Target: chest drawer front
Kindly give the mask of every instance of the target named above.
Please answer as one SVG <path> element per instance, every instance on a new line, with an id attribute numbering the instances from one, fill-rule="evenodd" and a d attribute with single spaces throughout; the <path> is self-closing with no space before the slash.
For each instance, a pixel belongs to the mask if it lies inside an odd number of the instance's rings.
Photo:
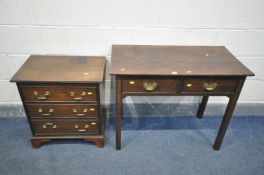
<path id="1" fill-rule="evenodd" d="M 35 135 L 49 135 L 56 134 L 54 135 L 76 134 L 98 134 L 99 132 L 99 121 L 97 120 L 34 120 L 32 121 L 31 121 L 33 129 L 35 133 Z"/>
<path id="2" fill-rule="evenodd" d="M 76 102 L 83 101 L 96 101 L 96 88 L 94 87 L 45 87 L 22 87 L 22 92 L 25 99 L 25 101 L 78 101 Z"/>
<path id="3" fill-rule="evenodd" d="M 176 93 L 176 92 L 178 88 L 178 84 L 176 80 L 149 79 L 130 79 L 128 80 L 122 80 L 122 84 L 123 92 L 148 93 Z"/>
<path id="4" fill-rule="evenodd" d="M 193 93 L 191 92 L 213 93 L 232 93 L 235 91 L 237 83 L 237 80 L 233 79 L 212 79 L 208 78 L 210 79 L 186 79 L 184 80 L 182 92 L 189 93 L 187 92 Z"/>
<path id="5" fill-rule="evenodd" d="M 73 104 L 26 104 L 26 106 L 28 113 L 31 118 L 37 118 L 42 117 L 40 118 L 45 118 L 52 117 L 50 118 L 59 117 L 72 117 L 76 118 L 93 117 L 97 117 L 98 112 L 97 105 L 87 104 L 77 104 L 79 105 Z"/>

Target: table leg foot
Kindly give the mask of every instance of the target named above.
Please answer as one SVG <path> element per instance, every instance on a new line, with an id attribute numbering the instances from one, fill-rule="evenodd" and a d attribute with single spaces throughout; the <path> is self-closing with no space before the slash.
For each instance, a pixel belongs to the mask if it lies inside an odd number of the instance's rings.
<path id="1" fill-rule="evenodd" d="M 51 139 L 47 139 L 43 138 L 45 139 L 33 138 L 31 140 L 31 144 L 33 148 L 37 149 L 41 147 L 42 144 L 46 143 L 51 141 Z"/>
<path id="2" fill-rule="evenodd" d="M 116 150 L 121 150 L 121 145 L 116 145 Z"/>
<path id="3" fill-rule="evenodd" d="M 213 146 L 213 148 L 215 151 L 219 151 L 220 149 L 220 147 L 221 145 L 215 143 Z"/>
<path id="4" fill-rule="evenodd" d="M 101 148 L 105 147 L 104 146 L 104 138 L 84 138 L 86 139 L 82 139 L 87 142 L 92 142 L 96 144 L 96 147 Z"/>

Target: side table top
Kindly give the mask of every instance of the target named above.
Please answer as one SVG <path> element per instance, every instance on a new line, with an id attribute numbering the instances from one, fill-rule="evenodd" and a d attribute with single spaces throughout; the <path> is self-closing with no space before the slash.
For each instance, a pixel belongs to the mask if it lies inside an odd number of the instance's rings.
<path id="1" fill-rule="evenodd" d="M 26 61 L 11 79 L 11 82 L 43 82 L 51 83 L 49 82 L 78 83 L 100 83 L 104 80 L 105 62 L 105 57 L 97 57 L 93 56 L 89 57 L 85 56 L 53 56 L 35 55 L 31 55 Z"/>
<path id="2" fill-rule="evenodd" d="M 175 46 L 141 45 L 113 45 L 112 50 L 111 66 L 110 70 L 110 74 L 115 75 L 147 75 L 170 76 L 252 76 L 255 74 L 252 72 L 235 58 L 224 46 Z"/>

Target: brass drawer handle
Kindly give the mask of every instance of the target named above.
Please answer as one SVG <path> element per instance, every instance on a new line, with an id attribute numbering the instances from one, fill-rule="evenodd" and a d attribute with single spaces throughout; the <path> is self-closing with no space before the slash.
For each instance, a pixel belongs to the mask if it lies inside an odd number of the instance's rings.
<path id="1" fill-rule="evenodd" d="M 76 116 L 85 116 L 85 112 L 86 114 L 88 110 L 85 108 L 82 113 L 79 113 L 77 109 L 74 108 L 72 111 L 74 111 L 72 112 L 76 114 Z"/>
<path id="2" fill-rule="evenodd" d="M 39 95 L 38 91 L 35 91 L 33 93 L 34 96 L 38 96 L 37 99 L 39 99 L 39 100 L 46 100 L 50 94 L 50 92 L 48 91 L 45 92 L 43 95 Z M 38 95 L 39 95 L 39 96 Z"/>
<path id="3" fill-rule="evenodd" d="M 204 89 L 208 91 L 212 91 L 216 88 L 218 84 L 216 83 L 204 83 L 203 86 Z"/>
<path id="4" fill-rule="evenodd" d="M 56 125 L 51 122 L 48 122 L 44 124 L 43 123 L 42 128 L 45 129 L 49 127 L 53 129 L 57 128 L 57 125 Z"/>
<path id="5" fill-rule="evenodd" d="M 43 109 L 41 108 L 39 108 L 38 111 L 42 116 L 48 116 L 52 115 L 52 114 L 54 111 L 54 109 L 50 108 L 48 111 L 48 113 L 43 113 Z"/>
<path id="6" fill-rule="evenodd" d="M 87 130 L 83 129 L 80 129 L 77 131 L 81 132 L 85 132 Z"/>
<path id="7" fill-rule="evenodd" d="M 156 89 L 158 84 L 154 82 L 144 82 L 143 85 L 144 89 L 148 91 L 152 91 Z"/>
<path id="8" fill-rule="evenodd" d="M 84 127 L 87 129 L 88 127 L 89 129 L 89 125 L 87 123 Z M 75 124 L 75 128 L 78 129 L 79 127 L 79 125 L 77 124 Z"/>
<path id="9" fill-rule="evenodd" d="M 130 86 L 131 85 L 134 85 L 135 83 L 135 81 L 129 81 Z"/>
<path id="10" fill-rule="evenodd" d="M 74 127 L 76 128 L 74 129 L 78 129 L 77 131 L 80 132 L 84 132 L 88 130 L 86 129 L 90 127 L 89 126 L 87 123 L 84 127 L 84 129 L 80 129 L 79 130 L 79 125 L 77 124 L 76 123 Z"/>
<path id="11" fill-rule="evenodd" d="M 76 96 L 75 92 L 71 91 L 70 94 L 71 98 L 72 96 L 74 100 L 79 101 L 84 99 L 84 96 L 87 94 L 85 92 L 81 92 L 80 97 L 76 97 Z"/>

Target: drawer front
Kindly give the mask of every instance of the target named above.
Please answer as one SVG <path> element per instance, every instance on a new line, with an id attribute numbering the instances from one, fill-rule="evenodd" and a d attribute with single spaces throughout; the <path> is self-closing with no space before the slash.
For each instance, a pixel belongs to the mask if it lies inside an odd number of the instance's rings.
<path id="1" fill-rule="evenodd" d="M 96 101 L 96 88 L 87 87 L 22 87 L 22 92 L 25 99 L 25 101 Z"/>
<path id="2" fill-rule="evenodd" d="M 98 120 L 33 120 L 31 121 L 33 129 L 35 133 L 35 135 L 49 135 L 56 134 L 56 135 L 63 134 L 61 135 L 70 134 L 98 134 L 99 132 L 99 124 Z"/>
<path id="3" fill-rule="evenodd" d="M 159 93 L 157 92 L 164 93 L 176 93 L 176 92 L 178 88 L 178 84 L 176 80 L 149 79 L 131 79 L 129 80 L 122 80 L 122 84 L 123 92 L 127 92 L 144 93 Z"/>
<path id="4" fill-rule="evenodd" d="M 72 117 L 76 118 L 93 117 L 97 117 L 97 113 L 98 109 L 97 110 L 97 105 L 79 104 L 26 104 L 26 108 L 30 117 L 34 118 L 36 117 L 40 118 L 38 117 L 53 117 L 51 118 L 58 117 Z"/>
<path id="5" fill-rule="evenodd" d="M 232 93 L 235 91 L 237 83 L 237 80 L 233 79 L 185 79 L 183 83 L 183 87 L 182 91 L 183 93 L 186 92 L 194 92 L 211 93 Z"/>

